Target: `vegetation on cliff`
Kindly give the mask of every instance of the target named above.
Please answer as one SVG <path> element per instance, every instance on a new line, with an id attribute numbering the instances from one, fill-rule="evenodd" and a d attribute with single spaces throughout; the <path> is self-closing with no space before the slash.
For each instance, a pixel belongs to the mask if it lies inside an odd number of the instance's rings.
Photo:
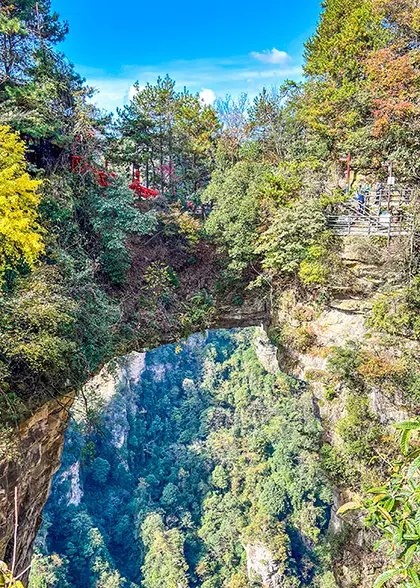
<path id="1" fill-rule="evenodd" d="M 89 432 L 81 423 L 72 425 L 68 433 L 62 468 L 57 475 L 38 543 L 42 558 L 37 556 L 30 586 L 43 586 L 55 560 L 57 575 L 65 565 L 71 586 L 145 586 L 152 588 L 167 586 L 248 586 L 246 549 L 263 544 L 281 581 L 288 586 L 324 586 L 330 565 L 326 537 L 329 514 L 330 493 L 319 465 L 320 425 L 312 410 L 312 400 L 303 383 L 279 373 L 275 375 L 267 373 L 258 361 L 253 343 L 254 330 L 239 331 L 215 331 L 198 339 L 194 337 L 182 347 L 166 346 L 147 354 L 145 370 L 133 376 L 138 383 L 125 383 L 103 412 L 97 432 Z M 255 570 L 255 586 L 262 585 Z"/>

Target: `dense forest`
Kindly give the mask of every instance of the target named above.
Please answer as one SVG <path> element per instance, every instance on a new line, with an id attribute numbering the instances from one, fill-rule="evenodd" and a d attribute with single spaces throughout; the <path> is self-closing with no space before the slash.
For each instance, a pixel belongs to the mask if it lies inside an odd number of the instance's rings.
<path id="1" fill-rule="evenodd" d="M 335 586 L 328 558 L 338 562 L 348 539 L 345 533 L 325 548 L 329 511 L 328 484 L 349 494 L 342 516 L 356 509 L 377 540 L 376 588 L 389 581 L 408 588 L 420 586 L 419 451 L 418 447 L 420 302 L 418 188 L 420 173 L 420 9 L 415 0 L 325 0 L 316 32 L 306 43 L 303 81 L 265 89 L 256 97 L 227 97 L 210 106 L 167 76 L 143 87 L 137 84 L 131 101 L 111 116 L 92 105 L 93 92 L 58 48 L 68 31 L 49 0 L 4 0 L 0 8 L 0 451 L 8 462 L 19 459 L 19 425 L 47 401 L 77 391 L 108 362 L 127 353 L 185 339 L 216 324 L 223 308 L 240 313 L 248 298 L 262 300 L 271 311 L 268 335 L 277 348 L 285 375 L 302 354 L 328 356 L 327 369 L 312 369 L 307 386 L 324 391 L 317 410 L 331 413 L 322 435 L 305 391 L 292 378 L 267 374 L 256 360 L 249 333 L 213 334 L 200 346 L 165 347 L 150 354 L 134 405 L 147 411 L 130 424 L 129 444 L 117 452 L 101 437 L 101 415 L 91 414 L 89 435 L 72 424 L 63 468 L 80 458 L 86 493 L 78 508 L 60 510 L 58 494 L 52 495 L 39 545 L 45 556 L 36 555 L 34 586 L 248 586 L 243 542 L 263 535 L 284 574 L 283 585 Z M 358 185 L 385 184 L 390 165 L 400 185 L 416 196 L 396 212 L 412 220 L 402 236 L 338 235 L 329 225 L 329 215 L 360 196 Z M 363 341 L 350 338 L 340 346 L 318 345 L 314 321 L 337 301 L 346 298 L 363 300 L 367 332 Z M 371 409 L 374 394 L 399 399 L 405 421 L 396 417 L 392 428 Z M 164 384 L 154 381 L 152 366 L 160 362 L 175 365 Z M 5 565 L 0 573 L 9 582 L 10 572 Z"/>
<path id="2" fill-rule="evenodd" d="M 264 544 L 272 553 L 277 566 L 284 570 L 287 585 L 331 586 L 332 577 L 325 540 L 330 494 L 317 459 L 321 429 L 312 409 L 312 401 L 303 384 L 282 374 L 270 375 L 258 362 L 253 344 L 253 333 L 251 329 L 240 332 L 215 330 L 204 337 L 193 336 L 180 350 L 176 345 L 165 346 L 147 354 L 145 368 L 136 384 L 123 386 L 104 411 L 97 431 L 91 433 L 82 422 L 73 424 L 68 433 L 62 467 L 56 477 L 53 491 L 44 515 L 44 525 L 38 540 L 40 554 L 36 555 L 32 573 L 31 586 L 143 586 L 151 588 L 165 586 L 248 587 L 245 546 Z M 82 497 L 67 502 L 75 481 L 70 473 L 75 466 L 80 469 L 77 479 Z M 255 577 L 256 586 L 261 585 L 261 578 Z"/>

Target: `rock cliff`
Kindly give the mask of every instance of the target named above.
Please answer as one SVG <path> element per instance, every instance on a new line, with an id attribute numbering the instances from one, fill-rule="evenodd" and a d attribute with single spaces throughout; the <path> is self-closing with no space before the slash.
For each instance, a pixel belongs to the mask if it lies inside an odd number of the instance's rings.
<path id="1" fill-rule="evenodd" d="M 41 523 L 42 510 L 49 494 L 53 475 L 59 469 L 64 441 L 64 434 L 69 421 L 69 410 L 74 400 L 72 396 L 55 401 L 49 401 L 26 422 L 19 427 L 18 437 L 12 459 L 4 458 L 0 463 L 0 560 L 6 560 L 11 562 L 14 544 L 14 518 L 15 505 L 17 510 L 17 536 L 15 569 L 16 575 L 23 573 L 30 565 L 33 543 Z M 28 576 L 24 573 L 23 580 Z"/>

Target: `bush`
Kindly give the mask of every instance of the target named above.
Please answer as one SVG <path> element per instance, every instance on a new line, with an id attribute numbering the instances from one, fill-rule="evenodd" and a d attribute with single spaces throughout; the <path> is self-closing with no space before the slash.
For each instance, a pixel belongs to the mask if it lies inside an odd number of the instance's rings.
<path id="1" fill-rule="evenodd" d="M 346 405 L 346 416 L 339 420 L 336 426 L 336 430 L 343 440 L 346 454 L 350 457 L 355 457 L 361 460 L 368 460 L 375 454 L 374 449 L 381 435 L 382 430 L 378 420 L 370 411 L 367 397 L 350 395 L 347 400 Z"/>
<path id="2" fill-rule="evenodd" d="M 357 388 L 358 389 L 363 388 L 363 382 L 358 371 L 359 368 L 363 361 L 359 344 L 354 342 L 350 342 L 344 347 L 337 347 L 333 348 L 327 362 L 328 371 L 348 386 Z"/>
<path id="3" fill-rule="evenodd" d="M 124 283 L 126 274 L 131 262 L 131 257 L 128 247 L 129 236 L 150 233 L 156 225 L 156 216 L 149 214 L 144 214 L 134 207 L 134 194 L 120 179 L 115 179 L 105 190 L 97 187 L 92 187 L 91 195 L 93 214 L 92 223 L 100 238 L 101 248 L 100 259 L 103 270 L 108 276 L 112 283 L 119 285 Z"/>
<path id="4" fill-rule="evenodd" d="M 368 320 L 368 324 L 375 329 L 391 335 L 400 336 L 420 340 L 420 276 L 417 276 L 410 287 L 397 292 L 390 292 L 379 296 L 375 301 L 373 306 L 371 315 Z"/>
<path id="5" fill-rule="evenodd" d="M 317 244 L 326 228 L 326 219 L 317 200 L 299 200 L 293 208 L 282 207 L 277 210 L 269 228 L 259 237 L 256 249 L 257 253 L 262 255 L 262 266 L 272 274 L 282 274 L 289 275 L 296 274 L 299 270 L 301 263 L 308 257 L 310 248 Z"/>
<path id="6" fill-rule="evenodd" d="M 211 296 L 204 291 L 196 294 L 189 299 L 188 302 L 183 304 L 184 312 L 180 315 L 179 319 L 182 329 L 182 333 L 183 337 L 187 337 L 195 331 L 203 331 L 210 327 L 215 312 L 215 308 L 212 296 Z"/>

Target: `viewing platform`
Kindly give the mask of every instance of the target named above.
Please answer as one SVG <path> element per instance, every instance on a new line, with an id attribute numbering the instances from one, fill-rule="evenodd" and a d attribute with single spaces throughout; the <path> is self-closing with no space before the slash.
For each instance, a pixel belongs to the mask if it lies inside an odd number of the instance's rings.
<path id="1" fill-rule="evenodd" d="M 380 185 L 374 189 L 366 187 L 360 188 L 346 200 L 336 205 L 334 210 L 327 214 L 328 227 L 335 235 L 344 236 L 354 234 L 373 236 L 384 236 L 388 238 L 413 235 L 414 231 L 414 211 L 418 196 L 417 192 L 411 187 L 399 186 Z"/>

